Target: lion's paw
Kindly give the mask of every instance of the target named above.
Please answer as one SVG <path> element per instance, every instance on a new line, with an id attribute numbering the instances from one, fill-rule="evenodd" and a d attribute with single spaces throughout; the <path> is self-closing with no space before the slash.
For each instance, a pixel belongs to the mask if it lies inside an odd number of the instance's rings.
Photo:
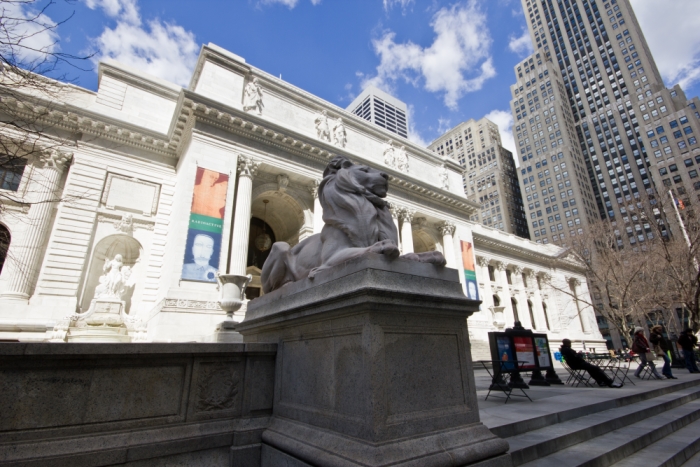
<path id="1" fill-rule="evenodd" d="M 389 240 L 383 240 L 372 245 L 369 250 L 371 252 L 385 255 L 392 259 L 396 258 L 400 255 L 400 251 L 397 245 L 393 241 Z"/>
<path id="2" fill-rule="evenodd" d="M 403 258 L 412 261 L 422 262 L 432 264 L 439 266 L 446 266 L 446 260 L 443 254 L 437 251 L 429 251 L 431 252 L 415 253 L 410 253 L 400 256 Z"/>

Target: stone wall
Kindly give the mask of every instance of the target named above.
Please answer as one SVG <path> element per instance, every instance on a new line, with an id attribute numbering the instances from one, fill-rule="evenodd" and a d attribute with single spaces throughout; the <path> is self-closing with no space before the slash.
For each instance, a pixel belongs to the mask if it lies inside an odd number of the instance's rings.
<path id="1" fill-rule="evenodd" d="M 15 466 L 100 466 L 117 465 L 140 466 L 259 466 L 261 435 L 272 413 L 276 344 L 88 344 L 2 343 L 0 350 L 0 464 Z"/>

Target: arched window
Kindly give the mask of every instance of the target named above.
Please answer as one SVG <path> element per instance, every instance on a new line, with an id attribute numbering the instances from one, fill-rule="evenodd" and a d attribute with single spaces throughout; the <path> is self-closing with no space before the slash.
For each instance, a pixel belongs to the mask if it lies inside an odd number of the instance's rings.
<path id="1" fill-rule="evenodd" d="M 531 301 L 529 300 L 527 300 L 528 309 L 531 322 L 531 325 L 532 329 L 536 329 L 535 320 L 533 309 L 533 305 Z"/>
<path id="2" fill-rule="evenodd" d="M 547 309 L 547 305 L 544 303 L 542 303 L 543 310 L 545 321 L 546 326 L 547 330 L 550 330 L 551 328 L 549 323 Z"/>
<path id="3" fill-rule="evenodd" d="M 4 225 L 0 224 L 0 273 L 2 272 L 3 266 L 7 256 L 11 239 L 10 233 L 8 229 Z"/>
<path id="4" fill-rule="evenodd" d="M 495 282 L 495 270 L 493 266 L 492 265 L 488 265 L 488 272 L 489 278 L 491 282 Z"/>
<path id="5" fill-rule="evenodd" d="M 511 303 L 513 311 L 514 319 L 516 321 L 520 321 L 517 308 L 517 301 L 513 298 L 511 298 Z"/>

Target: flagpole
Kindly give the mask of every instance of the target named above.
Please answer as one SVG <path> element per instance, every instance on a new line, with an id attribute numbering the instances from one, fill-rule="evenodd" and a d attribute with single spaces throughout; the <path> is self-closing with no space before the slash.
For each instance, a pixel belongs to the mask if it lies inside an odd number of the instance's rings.
<path id="1" fill-rule="evenodd" d="M 689 249 L 693 247 L 692 246 L 683 221 L 680 215 L 676 202 L 676 200 L 671 190 L 669 190 L 669 195 L 670 195 L 676 216 L 681 228 L 685 240 Z M 696 268 L 697 270 L 697 263 Z"/>

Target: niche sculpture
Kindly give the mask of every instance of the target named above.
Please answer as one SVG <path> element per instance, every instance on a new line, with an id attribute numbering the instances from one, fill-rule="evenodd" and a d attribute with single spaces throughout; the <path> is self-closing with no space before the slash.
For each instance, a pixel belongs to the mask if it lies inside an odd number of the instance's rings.
<path id="1" fill-rule="evenodd" d="M 388 190 L 388 174 L 364 165 L 356 165 L 343 156 L 335 156 L 325 169 L 318 191 L 325 225 L 321 233 L 310 236 L 292 248 L 286 242 L 277 242 L 272 246 L 270 254 L 262 269 L 261 278 L 264 293 L 275 290 L 286 284 L 307 278 L 312 279 L 321 271 L 367 253 L 383 254 L 393 259 L 399 257 L 398 234 L 385 198 Z M 441 252 L 432 251 L 423 253 L 411 253 L 401 256 L 405 259 L 444 266 L 447 262 Z"/>

